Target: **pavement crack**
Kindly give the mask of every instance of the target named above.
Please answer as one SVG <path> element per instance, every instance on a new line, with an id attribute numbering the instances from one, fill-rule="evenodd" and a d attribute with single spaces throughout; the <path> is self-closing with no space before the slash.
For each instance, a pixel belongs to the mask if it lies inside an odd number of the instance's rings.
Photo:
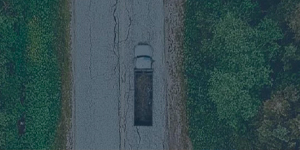
<path id="1" fill-rule="evenodd" d="M 123 83 L 127 82 L 126 81 L 126 69 L 125 72 L 121 77 L 122 84 Z"/>
<path id="2" fill-rule="evenodd" d="M 128 39 L 131 28 L 132 23 L 132 19 L 129 14 L 129 11 L 126 5 L 125 9 L 126 9 L 129 22 L 128 26 L 127 27 L 127 31 L 126 38 L 123 40 L 119 42 L 121 43 L 127 41 Z"/>
<path id="3" fill-rule="evenodd" d="M 131 28 L 132 20 L 132 19 L 129 15 L 129 23 L 127 31 L 126 38 L 122 41 L 120 42 L 124 42 L 128 40 L 129 34 Z"/>
<path id="4" fill-rule="evenodd" d="M 121 85 L 120 64 L 120 60 L 119 43 L 119 33 L 118 35 L 119 29 L 119 20 L 117 11 L 119 0 L 116 0 L 112 7 L 113 7 L 113 16 L 114 24 L 113 31 L 114 35 L 113 40 L 113 52 L 114 54 L 117 58 L 117 63 L 114 69 L 115 74 L 119 74 L 118 81 L 118 90 L 120 94 L 121 89 Z M 121 110 L 121 106 L 120 95 L 119 93 L 118 100 L 118 107 L 119 125 L 119 149 L 122 149 L 122 139 L 121 135 L 122 131 L 122 127 L 121 120 L 122 122 Z"/>
<path id="5" fill-rule="evenodd" d="M 129 92 L 126 92 L 125 95 L 127 103 L 126 107 L 127 105 L 127 108 L 123 117 L 124 121 L 124 129 L 123 130 L 125 135 L 124 136 L 126 137 L 126 133 L 127 123 L 126 117 L 127 119 L 127 112 L 129 107 L 128 106 L 129 102 L 128 104 L 129 98 Z M 124 138 L 123 148 L 124 147 L 125 149 L 126 145 L 126 140 L 127 138 Z"/>
<path id="6" fill-rule="evenodd" d="M 129 144 L 130 150 L 132 150 L 132 146 L 133 145 Z"/>
<path id="7" fill-rule="evenodd" d="M 140 141 L 141 143 L 141 138 L 138 127 L 136 126 L 137 133 L 139 137 L 139 139 L 137 149 L 139 149 Z"/>
<path id="8" fill-rule="evenodd" d="M 117 69 L 119 64 L 119 59 L 118 44 L 119 44 L 118 41 L 118 29 L 119 31 L 118 23 L 117 12 L 117 8 L 118 0 L 116 0 L 114 5 L 113 6 L 113 15 L 114 25 L 114 29 L 113 33 L 114 31 L 113 46 L 113 51 L 114 55 L 118 58 L 118 62 L 114 69 L 115 73 Z"/>

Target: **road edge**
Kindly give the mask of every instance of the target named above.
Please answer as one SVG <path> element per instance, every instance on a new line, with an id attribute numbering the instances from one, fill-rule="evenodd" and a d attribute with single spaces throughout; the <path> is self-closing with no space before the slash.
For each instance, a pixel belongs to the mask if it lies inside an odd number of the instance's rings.
<path id="1" fill-rule="evenodd" d="M 73 60 L 75 55 L 74 54 L 75 44 L 74 46 L 75 40 L 75 36 L 76 38 L 75 31 L 75 1 L 77 0 L 70 0 L 69 2 L 71 18 L 70 23 L 70 32 L 71 40 L 70 44 L 71 50 L 71 59 L 70 57 L 71 65 L 71 104 L 72 113 L 71 116 L 71 123 L 70 128 L 68 132 L 67 138 L 67 142 L 66 149 L 69 150 L 75 150 L 76 148 L 75 149 L 76 141 L 75 143 L 76 137 L 75 139 L 76 131 L 76 123 L 75 125 L 76 119 L 76 109 L 75 92 L 75 86 L 74 77 L 75 69 L 75 65 Z"/>

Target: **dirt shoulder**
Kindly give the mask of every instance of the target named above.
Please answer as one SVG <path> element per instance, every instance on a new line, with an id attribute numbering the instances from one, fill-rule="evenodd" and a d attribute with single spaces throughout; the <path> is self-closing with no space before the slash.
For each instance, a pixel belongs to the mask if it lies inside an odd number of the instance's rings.
<path id="1" fill-rule="evenodd" d="M 186 113 L 186 99 L 184 93 L 183 63 L 183 53 L 184 19 L 184 5 L 185 0 L 174 0 L 170 1 L 164 0 L 165 21 L 165 28 L 164 26 L 165 34 L 165 54 L 167 73 L 166 71 L 167 93 L 167 121 L 168 133 L 169 149 L 192 149 L 192 145 L 190 139 L 188 135 L 188 125 Z"/>
<path id="2" fill-rule="evenodd" d="M 69 35 L 68 40 L 70 41 L 68 46 L 69 48 L 69 52 L 68 71 L 68 80 L 69 82 L 67 83 L 68 87 L 67 89 L 68 93 L 67 92 L 68 97 L 66 97 L 69 103 L 67 103 L 68 109 L 70 111 L 66 121 L 68 122 L 68 126 L 66 130 L 65 141 L 66 139 L 66 145 L 64 148 L 67 150 L 72 150 L 76 148 L 74 148 L 75 142 L 75 118 L 75 105 L 74 92 L 75 94 L 74 86 L 73 75 L 74 69 L 72 59 L 72 50 L 75 48 L 71 46 L 74 41 L 74 37 L 75 35 L 73 34 L 74 26 L 74 17 L 75 13 L 74 8 L 75 0 L 64 0 L 67 1 L 67 4 L 65 4 L 69 13 L 69 17 L 71 17 L 67 20 L 69 21 L 68 28 L 69 26 L 68 35 Z"/>

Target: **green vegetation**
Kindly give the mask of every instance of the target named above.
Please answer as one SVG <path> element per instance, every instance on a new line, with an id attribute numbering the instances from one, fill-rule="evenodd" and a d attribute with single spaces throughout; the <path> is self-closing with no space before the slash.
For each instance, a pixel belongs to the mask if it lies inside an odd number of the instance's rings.
<path id="1" fill-rule="evenodd" d="M 299 106 L 300 102 L 299 100 L 300 96 L 298 93 L 299 87 L 290 86 L 282 90 L 277 92 L 272 95 L 271 99 L 264 102 L 262 113 L 265 116 L 261 118 L 261 123 L 258 129 L 258 135 L 260 143 L 259 147 L 263 149 L 293 149 L 295 146 L 295 141 L 299 140 L 300 134 L 299 128 L 300 118 L 300 108 Z"/>
<path id="2" fill-rule="evenodd" d="M 189 131 L 194 149 L 264 149 L 285 148 L 290 149 L 295 148 L 296 142 L 300 140 L 299 132 L 295 128 L 300 125 L 299 117 L 300 113 L 299 108 L 293 106 L 299 106 L 300 66 L 299 32 L 300 26 L 299 14 L 300 10 L 300 1 L 296 0 L 271 1 L 259 0 L 228 0 L 224 1 L 218 0 L 187 0 L 185 6 L 185 58 L 184 63 L 187 88 L 187 106 L 189 122 Z M 285 119 L 269 119 L 267 115 L 273 116 Z M 270 109 L 280 104 L 280 110 Z"/>
<path id="3" fill-rule="evenodd" d="M 67 68 L 69 59 L 68 55 L 60 56 L 62 54 L 67 54 L 68 48 L 68 29 L 67 31 L 69 14 L 61 12 L 62 5 L 69 5 L 67 0 L 51 0 L 34 1 L 12 0 L 4 0 L 0 2 L 0 100 L 0 149 L 49 149 L 53 148 L 57 149 L 61 147 L 57 141 L 58 137 L 57 131 L 61 129 L 57 125 L 64 124 L 61 116 L 66 112 L 61 111 L 61 108 L 68 97 L 63 84 L 68 84 L 70 83 L 62 80 L 62 78 L 67 79 L 68 73 L 65 73 L 63 69 Z M 24 113 L 25 125 L 25 134 L 20 134 L 17 123 L 20 118 Z M 65 62 L 61 61 L 64 57 L 67 61 Z"/>

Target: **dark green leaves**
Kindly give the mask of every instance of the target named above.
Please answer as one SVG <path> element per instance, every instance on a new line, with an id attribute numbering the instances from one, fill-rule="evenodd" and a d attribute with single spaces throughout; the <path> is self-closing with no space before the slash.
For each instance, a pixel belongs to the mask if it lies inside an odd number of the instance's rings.
<path id="1" fill-rule="evenodd" d="M 212 40 L 206 42 L 204 47 L 211 50 L 209 51 L 214 54 L 215 64 L 215 68 L 212 72 L 209 82 L 209 88 L 208 93 L 211 99 L 216 105 L 218 109 L 219 118 L 227 120 L 230 125 L 234 127 L 242 121 L 247 121 L 257 113 L 257 108 L 261 102 L 256 95 L 252 95 L 251 90 L 258 91 L 260 90 L 262 86 L 270 84 L 269 74 L 272 72 L 267 64 L 268 60 L 265 59 L 273 56 L 271 55 L 276 52 L 278 48 L 269 46 L 269 47 L 264 46 L 275 42 L 274 40 L 279 39 L 281 34 L 276 26 L 269 20 L 265 20 L 260 24 L 258 28 L 251 28 L 248 24 L 237 18 L 231 13 L 227 13 L 227 15 L 218 22 L 212 32 L 214 33 Z M 265 37 L 260 39 L 257 35 Z"/>

